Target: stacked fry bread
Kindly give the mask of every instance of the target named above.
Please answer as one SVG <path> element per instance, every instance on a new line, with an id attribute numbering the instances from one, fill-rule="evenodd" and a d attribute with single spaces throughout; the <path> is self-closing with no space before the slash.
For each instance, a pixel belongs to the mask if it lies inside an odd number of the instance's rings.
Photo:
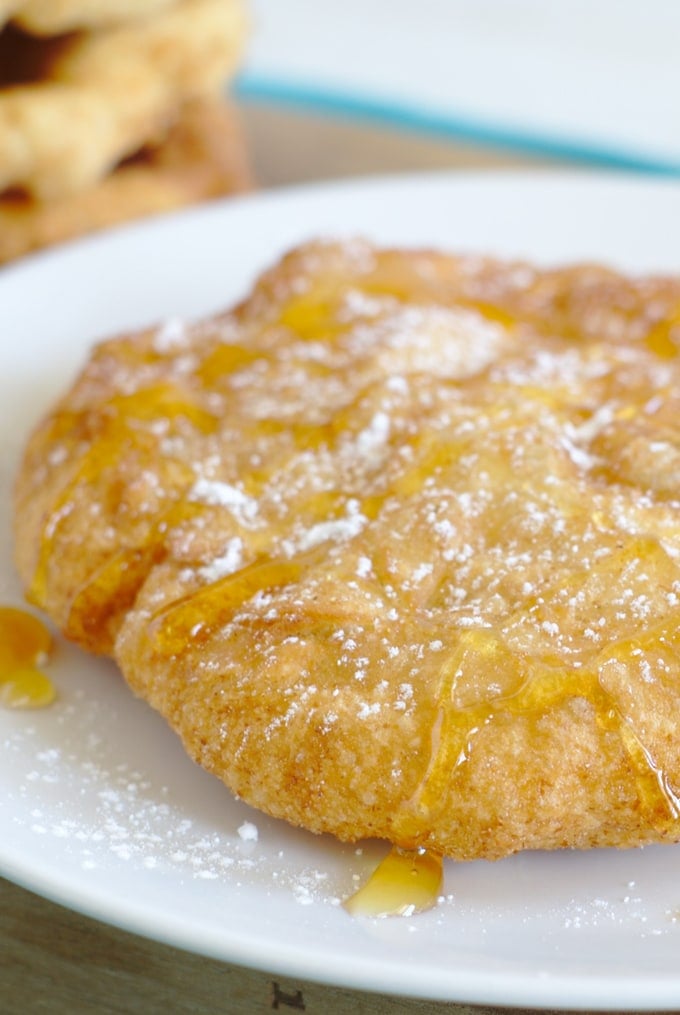
<path id="1" fill-rule="evenodd" d="M 0 263 L 61 240 L 136 217 L 181 206 L 205 198 L 248 188 L 247 158 L 235 115 L 224 93 L 239 63 L 247 33 L 244 0 L 0 0 Z"/>

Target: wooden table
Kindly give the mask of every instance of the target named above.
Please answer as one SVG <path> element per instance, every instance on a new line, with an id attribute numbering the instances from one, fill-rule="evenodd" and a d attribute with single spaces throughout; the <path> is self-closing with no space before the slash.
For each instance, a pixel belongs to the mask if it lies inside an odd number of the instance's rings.
<path id="1" fill-rule="evenodd" d="M 492 1009 L 401 999 L 332 988 L 239 968 L 191 954 L 131 935 L 64 909 L 0 879 L 0 1011 L 5 1015 L 115 1013 L 147 1015 L 154 1013 L 226 1013 L 238 1015 L 303 1010 L 314 1015 L 428 1015 L 445 1012 L 488 1012 Z M 537 166 L 539 161 L 376 127 L 251 105 L 242 108 L 257 183 L 262 187 L 356 175 L 434 169 L 481 169 Z"/>

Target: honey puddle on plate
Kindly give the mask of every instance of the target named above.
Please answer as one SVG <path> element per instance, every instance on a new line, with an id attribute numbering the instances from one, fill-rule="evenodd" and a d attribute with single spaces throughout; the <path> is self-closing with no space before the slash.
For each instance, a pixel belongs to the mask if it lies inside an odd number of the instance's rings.
<path id="1" fill-rule="evenodd" d="M 394 846 L 362 887 L 344 902 L 344 907 L 353 916 L 379 917 L 390 916 L 410 916 L 433 907 L 436 903 L 441 891 L 443 876 L 442 857 L 427 850 L 405 850 Z"/>
<path id="2" fill-rule="evenodd" d="M 20 709 L 44 707 L 52 703 L 56 696 L 56 690 L 51 680 L 39 668 L 48 660 L 52 642 L 49 630 L 38 618 L 24 610 L 13 607 L 0 607 L 0 705 L 6 708 Z"/>

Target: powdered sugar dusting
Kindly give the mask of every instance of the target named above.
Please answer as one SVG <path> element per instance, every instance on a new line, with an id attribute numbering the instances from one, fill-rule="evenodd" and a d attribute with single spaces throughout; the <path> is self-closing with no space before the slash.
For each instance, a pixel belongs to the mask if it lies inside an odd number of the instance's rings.
<path id="1" fill-rule="evenodd" d="M 329 540 L 348 540 L 360 533 L 368 520 L 361 514 L 355 501 L 348 501 L 347 510 L 345 517 L 318 523 L 312 526 L 299 537 L 296 549 L 303 552 Z"/>
<path id="2" fill-rule="evenodd" d="M 142 870 L 155 877 L 215 883 L 230 892 L 249 885 L 265 887 L 302 905 L 336 905 L 351 890 L 353 863 L 338 855 L 288 846 L 277 823 L 261 817 L 251 821 L 247 807 L 233 800 L 226 789 L 196 770 L 164 731 L 152 722 L 145 724 L 145 741 L 161 741 L 161 754 L 181 783 L 190 775 L 197 777 L 184 793 L 158 779 L 159 766 L 125 758 L 140 753 L 133 738 L 124 749 L 112 749 L 118 724 L 129 727 L 130 717 L 135 724 L 138 717 L 123 710 L 117 720 L 115 702 L 84 690 L 70 691 L 71 674 L 61 675 L 61 699 L 34 724 L 16 721 L 14 730 L 0 733 L 5 758 L 13 765 L 15 790 L 3 802 L 13 808 L 15 829 L 35 840 L 37 850 L 64 851 L 66 869 L 73 867 L 84 878 L 100 879 L 113 872 Z M 214 799 L 215 810 L 194 806 L 200 798 Z M 120 706 L 133 703 L 121 687 Z M 83 665 L 69 649 L 73 669 Z M 149 756 L 159 758 L 158 744 Z M 92 687 L 92 674 L 87 675 L 87 684 Z"/>
<path id="3" fill-rule="evenodd" d="M 188 493 L 188 499 L 201 502 L 210 505 L 218 505 L 232 510 L 237 514 L 243 515 L 247 518 L 252 518 L 257 512 L 257 505 L 255 501 L 235 486 L 229 483 L 200 477 L 193 485 Z"/>
<path id="4" fill-rule="evenodd" d="M 245 842 L 257 842 L 258 838 L 258 830 L 256 825 L 251 822 L 245 822 L 239 826 L 238 831 L 239 837 Z"/>
<path id="5" fill-rule="evenodd" d="M 188 329 L 184 321 L 179 318 L 168 318 L 156 331 L 153 341 L 154 347 L 157 352 L 162 354 L 171 352 L 185 344 L 188 338 Z"/>
<path id="6" fill-rule="evenodd" d="M 210 583 L 215 582 L 224 577 L 235 572 L 243 565 L 243 543 L 240 537 L 234 537 L 228 541 L 224 554 L 214 558 L 211 563 L 199 569 L 199 574 L 201 578 Z"/>

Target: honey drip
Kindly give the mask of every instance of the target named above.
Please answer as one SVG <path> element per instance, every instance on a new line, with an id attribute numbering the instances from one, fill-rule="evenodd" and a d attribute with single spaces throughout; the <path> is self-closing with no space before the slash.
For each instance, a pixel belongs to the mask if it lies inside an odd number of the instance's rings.
<path id="1" fill-rule="evenodd" d="M 662 359 L 672 359 L 678 356 L 680 349 L 680 310 L 676 312 L 671 318 L 659 321 L 646 336 L 645 343 L 650 350 Z"/>
<path id="2" fill-rule="evenodd" d="M 353 916 L 379 917 L 404 915 L 409 916 L 432 908 L 436 903 L 441 891 L 443 876 L 443 865 L 441 856 L 425 850 L 403 850 L 395 845 L 361 888 L 345 901 L 344 907 Z"/>
<path id="3" fill-rule="evenodd" d="M 680 799 L 662 766 L 647 747 L 615 698 L 601 682 L 600 671 L 611 659 L 628 659 L 638 652 L 645 642 L 637 640 L 606 649 L 590 668 L 575 669 L 566 677 L 561 667 L 553 668 L 545 661 L 519 658 L 513 655 L 499 638 L 487 630 L 462 632 L 458 648 L 443 667 L 438 695 L 439 713 L 433 727 L 431 755 L 424 775 L 415 793 L 405 807 L 399 827 L 400 837 L 405 841 L 418 842 L 418 829 L 435 820 L 445 803 L 452 777 L 469 762 L 477 736 L 484 727 L 508 716 L 536 719 L 570 699 L 583 698 L 593 706 L 598 724 L 604 731 L 616 733 L 628 757 L 635 776 L 640 804 L 654 824 L 661 825 L 680 818 Z M 502 671 L 507 681 L 504 692 L 493 699 L 460 706 L 456 700 L 456 683 L 466 667 Z M 650 645 L 665 646 L 674 653 L 677 639 L 664 630 L 652 632 L 648 640 Z"/>
<path id="4" fill-rule="evenodd" d="M 154 624 L 154 635 L 156 646 L 168 656 L 181 652 L 191 638 L 207 639 L 215 630 L 226 625 L 244 602 L 259 592 L 275 588 L 298 580 L 303 569 L 300 560 L 282 561 L 266 559 L 252 564 L 207 586 L 196 593 L 175 601 L 157 615 Z"/>
<path id="5" fill-rule="evenodd" d="M 50 705 L 56 695 L 54 685 L 39 667 L 46 661 L 51 647 L 51 636 L 44 624 L 32 614 L 14 607 L 0 607 L 0 705 L 9 708 L 38 708 Z"/>

